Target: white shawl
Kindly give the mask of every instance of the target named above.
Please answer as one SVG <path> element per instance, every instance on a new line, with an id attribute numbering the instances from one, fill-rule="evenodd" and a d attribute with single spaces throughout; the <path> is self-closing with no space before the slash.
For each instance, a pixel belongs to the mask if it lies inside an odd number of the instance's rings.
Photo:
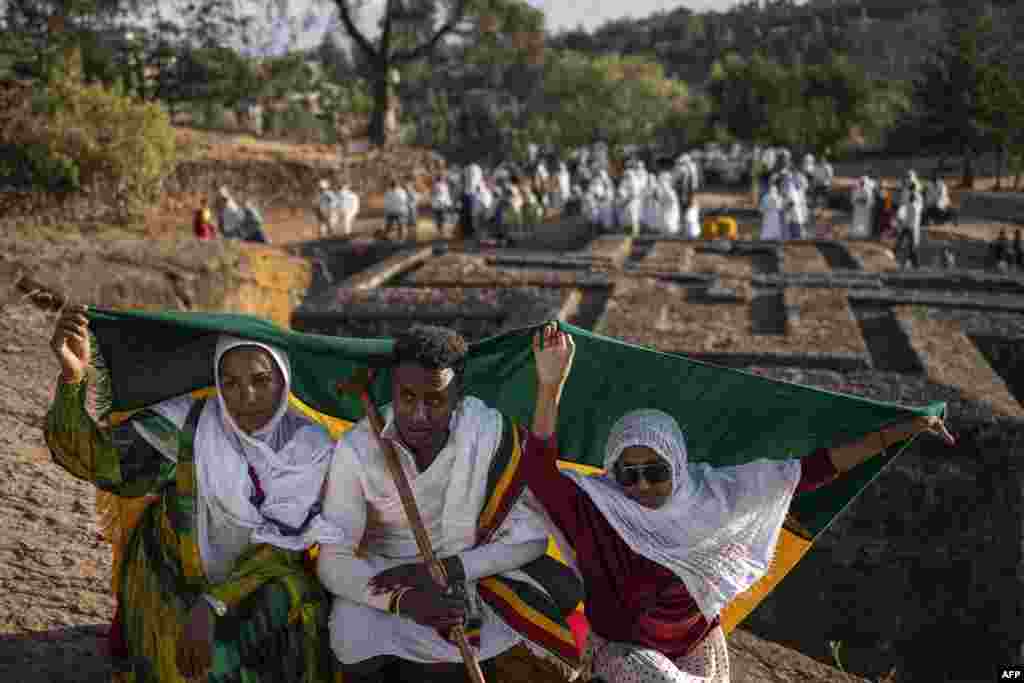
<path id="1" fill-rule="evenodd" d="M 767 573 L 781 528 L 800 477 L 800 460 L 760 460 L 735 467 L 713 468 L 706 464 L 688 464 L 684 437 L 674 418 L 658 410 L 644 409 L 625 414 L 613 427 L 607 442 L 604 464 L 607 473 L 598 477 L 570 471 L 563 472 L 584 490 L 624 541 L 635 552 L 671 570 L 683 581 L 704 616 L 711 621 L 731 601 Z M 626 447 L 649 446 L 672 466 L 672 495 L 660 509 L 649 509 L 626 497 L 613 477 L 613 467 Z"/>
<path id="2" fill-rule="evenodd" d="M 194 455 L 197 485 L 197 537 L 205 573 L 212 582 L 223 580 L 244 548 L 251 543 L 265 543 L 289 550 L 303 550 L 318 542 L 339 542 L 339 532 L 316 513 L 300 535 L 284 531 L 285 527 L 300 528 L 321 498 L 323 482 L 331 462 L 334 444 L 326 430 L 289 407 L 290 365 L 286 355 L 276 348 L 256 342 L 223 336 L 218 341 L 214 361 L 215 374 L 218 391 L 216 400 L 207 402 L 201 413 L 195 434 Z M 281 400 L 274 415 L 264 427 L 250 435 L 240 429 L 228 411 L 221 394 L 220 360 L 226 352 L 240 346 L 254 346 L 269 352 L 285 379 Z M 152 409 L 182 429 L 193 402 L 190 396 L 182 396 L 158 404 Z M 135 423 L 136 431 L 169 459 L 177 462 L 177 448 L 171 448 L 139 423 Z M 259 509 L 250 501 L 254 488 L 248 469 L 252 465 L 265 496 Z"/>

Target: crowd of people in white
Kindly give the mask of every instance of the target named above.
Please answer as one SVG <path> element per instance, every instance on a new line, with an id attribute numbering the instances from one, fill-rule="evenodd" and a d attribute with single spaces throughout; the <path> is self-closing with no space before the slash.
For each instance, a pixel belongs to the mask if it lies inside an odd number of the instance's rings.
<path id="1" fill-rule="evenodd" d="M 754 203 L 761 216 L 760 240 L 791 240 L 817 237 L 815 212 L 833 198 L 834 170 L 826 155 L 806 154 L 798 165 L 789 149 L 734 146 L 728 150 L 714 145 L 684 153 L 674 159 L 647 155 L 648 163 L 633 149 L 624 150 L 626 159 L 620 174 L 613 175 L 607 143 L 599 143 L 572 151 L 562 159 L 531 144 L 527 164 L 501 163 L 489 170 L 477 163 L 451 168 L 433 178 L 429 193 L 418 192 L 414 178 L 392 178 L 384 198 L 385 223 L 376 236 L 407 239 L 419 218 L 421 203 L 428 206 L 439 235 L 503 240 L 525 235 L 552 213 L 582 216 L 596 232 L 671 234 L 696 240 L 702 234 L 699 194 L 707 176 L 731 183 L 751 180 Z M 894 192 L 887 190 L 873 172 L 859 178 L 851 192 L 852 214 L 847 235 L 852 239 L 875 239 L 895 235 L 901 261 L 918 267 L 922 227 L 956 219 L 945 182 L 937 171 L 926 184 L 911 169 Z M 328 180 L 322 180 L 313 206 L 321 236 L 352 235 L 361 200 L 347 184 L 334 189 Z M 235 212 L 219 207 L 218 214 L 232 213 L 225 222 L 232 223 Z"/>

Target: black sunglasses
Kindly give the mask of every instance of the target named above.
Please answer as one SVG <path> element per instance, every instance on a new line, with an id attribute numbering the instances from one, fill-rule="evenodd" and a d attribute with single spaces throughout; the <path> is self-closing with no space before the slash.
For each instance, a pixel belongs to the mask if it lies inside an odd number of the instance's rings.
<path id="1" fill-rule="evenodd" d="M 616 462 L 615 469 L 615 477 L 620 485 L 628 487 L 636 485 L 642 476 L 649 484 L 659 484 L 671 480 L 671 469 L 668 463 L 662 462 L 634 465 L 624 465 Z"/>

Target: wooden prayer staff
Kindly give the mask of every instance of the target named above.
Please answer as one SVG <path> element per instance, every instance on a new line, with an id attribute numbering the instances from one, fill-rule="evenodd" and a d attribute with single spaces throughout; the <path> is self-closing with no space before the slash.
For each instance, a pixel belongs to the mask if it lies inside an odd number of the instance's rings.
<path id="1" fill-rule="evenodd" d="M 443 565 L 434 554 L 431 542 L 421 517 L 410 485 L 392 444 L 382 437 L 384 422 L 376 406 L 369 397 L 369 388 L 372 378 L 369 370 L 358 370 L 350 380 L 337 383 L 337 391 L 347 394 L 356 394 L 360 397 L 370 424 L 372 433 L 383 454 L 399 494 L 407 518 L 412 527 L 419 551 L 427 565 L 431 575 L 439 587 L 448 587 L 448 577 Z M 452 635 L 460 651 L 472 683 L 486 683 L 475 652 L 469 644 L 463 626 L 452 628 Z"/>

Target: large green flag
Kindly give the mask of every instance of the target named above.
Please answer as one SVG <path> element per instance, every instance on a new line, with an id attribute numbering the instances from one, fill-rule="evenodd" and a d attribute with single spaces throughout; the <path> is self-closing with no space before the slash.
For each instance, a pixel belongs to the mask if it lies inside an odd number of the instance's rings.
<path id="1" fill-rule="evenodd" d="M 805 456 L 820 447 L 837 445 L 915 415 L 944 415 L 945 403 L 914 407 L 883 403 L 762 377 L 734 369 L 723 368 L 605 337 L 564 323 L 558 324 L 576 340 L 576 356 L 563 396 L 558 426 L 559 447 L 564 459 L 581 465 L 602 466 L 605 439 L 614 421 L 630 409 L 657 408 L 674 416 L 685 432 L 690 460 L 726 467 L 762 458 L 776 459 Z M 364 417 L 358 398 L 338 395 L 334 385 L 368 364 L 380 368 L 371 393 L 378 404 L 390 402 L 390 376 L 386 370 L 393 344 L 391 339 L 355 339 L 306 334 L 283 329 L 258 317 L 231 314 L 89 310 L 90 326 L 98 342 L 110 412 L 131 411 L 170 397 L 214 386 L 212 359 L 218 334 L 229 334 L 273 344 L 287 351 L 293 369 L 292 394 L 317 412 L 352 422 Z M 513 331 L 472 344 L 466 375 L 467 391 L 519 421 L 529 424 L 536 394 L 531 339 L 540 326 Z M 771 583 L 778 582 L 810 544 L 906 444 L 896 445 L 828 486 L 793 500 L 786 538 L 804 543 Z"/>

